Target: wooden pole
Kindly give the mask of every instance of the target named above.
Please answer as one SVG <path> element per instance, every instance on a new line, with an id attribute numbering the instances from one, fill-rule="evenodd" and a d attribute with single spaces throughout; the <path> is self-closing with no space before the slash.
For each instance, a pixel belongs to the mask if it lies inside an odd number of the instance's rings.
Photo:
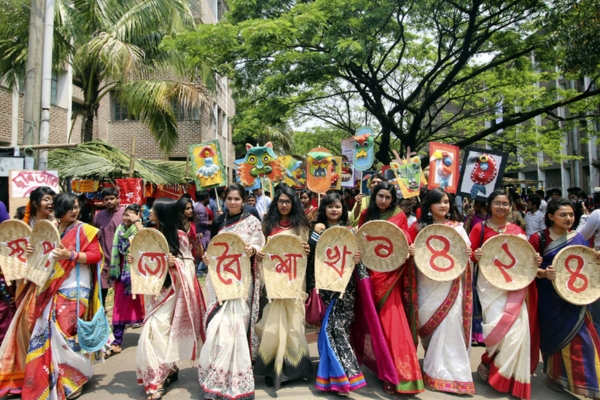
<path id="1" fill-rule="evenodd" d="M 135 161 L 136 145 L 136 138 L 135 135 L 132 139 L 132 142 L 130 159 L 129 178 L 133 178 L 134 174 Z"/>
<path id="2" fill-rule="evenodd" d="M 221 212 L 222 210 L 220 203 L 220 200 L 218 194 L 217 187 L 215 187 L 214 190 L 217 204 L 218 208 L 218 211 Z"/>

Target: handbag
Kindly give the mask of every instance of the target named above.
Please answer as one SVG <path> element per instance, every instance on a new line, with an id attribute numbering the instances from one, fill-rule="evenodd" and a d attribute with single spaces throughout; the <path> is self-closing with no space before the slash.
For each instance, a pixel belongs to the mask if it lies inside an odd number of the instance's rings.
<path id="1" fill-rule="evenodd" d="M 315 287 L 311 292 L 307 301 L 305 304 L 305 319 L 307 324 L 314 326 L 321 326 L 324 317 L 326 312 L 326 308 L 323 301 L 321 297 L 318 293 Z"/>
<path id="2" fill-rule="evenodd" d="M 98 295 L 100 302 L 100 307 L 93 317 L 91 321 L 85 321 L 79 317 L 79 300 L 80 264 L 76 263 L 77 299 L 76 309 L 77 315 L 77 328 L 78 342 L 81 348 L 87 352 L 95 352 L 101 350 L 108 340 L 110 333 L 110 326 L 106 316 L 102 301 L 102 297 L 98 289 Z M 80 235 L 81 225 L 79 225 L 76 240 L 76 249 L 78 253 L 80 249 Z M 100 284 L 99 280 L 100 274 L 100 263 L 97 263 L 97 280 L 96 285 Z M 89 305 L 92 302 L 93 290 L 90 298 Z"/>

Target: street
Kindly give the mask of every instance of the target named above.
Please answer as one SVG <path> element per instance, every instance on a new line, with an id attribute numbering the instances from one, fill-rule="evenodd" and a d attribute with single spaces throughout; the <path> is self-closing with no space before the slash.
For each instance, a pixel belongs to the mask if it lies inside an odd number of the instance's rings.
<path id="1" fill-rule="evenodd" d="M 95 375 L 84 387 L 81 399 L 87 400 L 126 399 L 145 399 L 143 387 L 137 385 L 135 370 L 136 366 L 136 349 L 140 328 L 136 329 L 129 328 L 125 334 L 122 353 L 109 358 L 105 363 L 95 365 Z M 326 398 L 341 398 L 334 394 L 318 391 L 315 387 L 315 375 L 308 381 L 293 381 L 284 383 L 281 389 L 276 391 L 272 388 L 267 388 L 262 377 L 256 377 L 256 399 L 291 399 Z M 499 393 L 489 387 L 475 372 L 484 348 L 480 347 L 474 347 L 471 353 L 471 366 L 477 393 L 472 396 L 467 395 L 461 396 L 426 390 L 426 391 L 410 398 L 426 400 L 435 399 L 456 399 L 460 397 L 478 399 L 486 398 L 497 399 L 513 399 L 510 395 Z M 176 400 L 199 399 L 197 376 L 197 369 L 189 365 L 182 365 L 178 381 L 169 387 L 164 398 L 168 400 Z M 547 388 L 544 382 L 546 377 L 541 371 L 541 362 L 532 380 L 532 399 L 554 400 L 552 399 L 573 400 L 581 397 L 566 393 L 556 393 Z M 352 393 L 349 398 L 358 399 L 384 399 L 392 397 L 383 392 L 381 383 L 375 375 L 367 369 L 362 368 L 368 385 Z M 318 357 L 316 342 L 309 344 L 313 365 L 313 369 L 316 373 Z M 419 346 L 419 355 L 422 361 L 423 349 Z M 409 397 L 396 394 L 394 397 Z"/>

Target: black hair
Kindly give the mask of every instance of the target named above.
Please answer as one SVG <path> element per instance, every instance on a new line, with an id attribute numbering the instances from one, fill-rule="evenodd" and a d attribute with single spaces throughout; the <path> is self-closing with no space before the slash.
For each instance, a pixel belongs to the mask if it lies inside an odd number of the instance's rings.
<path id="1" fill-rule="evenodd" d="M 46 195 L 56 196 L 56 194 L 50 187 L 46 186 L 42 186 L 33 190 L 30 195 L 31 212 L 30 213 L 31 217 L 35 216 L 37 212 L 37 209 L 42 198 Z"/>
<path id="2" fill-rule="evenodd" d="M 136 204 L 130 204 L 125 207 L 124 211 L 128 211 L 128 210 L 132 211 L 136 214 L 138 214 L 141 212 L 141 208 L 140 205 Z"/>
<path id="3" fill-rule="evenodd" d="M 209 198 L 209 192 L 206 190 L 201 190 L 203 191 L 198 191 L 195 193 L 195 197 L 197 202 L 201 202 L 205 200 L 207 198 Z"/>
<path id="4" fill-rule="evenodd" d="M 25 214 L 26 206 L 20 206 L 22 207 L 18 207 L 16 211 L 15 218 L 19 220 L 23 220 Z"/>
<path id="5" fill-rule="evenodd" d="M 348 209 L 345 201 L 343 201 L 342 196 L 337 193 L 330 193 L 322 198 L 318 210 L 316 223 L 322 223 L 328 226 L 326 214 L 326 207 L 339 201 L 342 205 L 342 213 L 338 223 L 342 226 L 348 225 Z"/>
<path id="6" fill-rule="evenodd" d="M 421 215 L 417 227 L 419 231 L 433 223 L 433 217 L 431 214 L 431 206 L 441 202 L 444 196 L 447 196 L 449 201 L 449 211 L 446 218 L 452 221 L 457 222 L 462 221 L 462 219 L 455 204 L 453 195 L 438 187 L 428 191 L 421 203 Z"/>
<path id="7" fill-rule="evenodd" d="M 371 181 L 376 178 L 381 179 L 383 183 L 384 182 L 388 182 L 388 180 L 383 173 L 381 173 L 377 172 L 372 175 L 370 179 Z"/>
<path id="8" fill-rule="evenodd" d="M 539 210 L 539 208 L 541 204 L 541 200 L 539 197 L 535 196 L 531 196 L 529 200 L 532 206 L 536 206 Z"/>
<path id="9" fill-rule="evenodd" d="M 492 204 L 495 198 L 502 195 L 502 196 L 506 196 L 511 206 L 512 206 L 512 200 L 510 196 L 503 190 L 501 189 L 497 189 L 490 194 L 487 200 L 487 204 L 486 205 L 487 211 L 491 218 L 492 213 L 491 212 L 491 210 Z"/>
<path id="10" fill-rule="evenodd" d="M 229 184 L 226 188 L 224 194 L 225 199 L 229 193 L 229 192 L 233 191 L 237 191 L 244 202 L 246 201 L 246 192 L 244 188 L 241 184 L 240 184 L 236 182 Z"/>
<path id="11" fill-rule="evenodd" d="M 113 188 L 104 188 L 101 192 L 101 196 L 103 200 L 106 196 L 114 196 L 118 198 L 119 196 L 119 194 L 116 188 L 112 187 Z"/>
<path id="12" fill-rule="evenodd" d="M 185 214 L 185 208 L 186 208 L 188 204 L 192 204 L 192 208 L 193 206 L 193 202 L 191 198 L 183 197 L 182 197 L 176 201 L 179 219 L 181 222 L 181 228 L 183 231 L 183 223 L 184 223 L 186 219 Z M 190 221 L 194 221 L 196 218 L 195 212 L 194 212 Z"/>
<path id="13" fill-rule="evenodd" d="M 562 197 L 554 200 L 551 200 L 548 204 L 545 217 L 545 224 L 547 228 L 551 227 L 554 223 L 549 217 L 549 215 L 554 214 L 560 207 L 565 206 L 570 206 L 575 212 L 575 208 L 572 202 L 568 199 Z"/>
<path id="14" fill-rule="evenodd" d="M 294 191 L 288 185 L 281 185 L 280 189 L 276 192 L 275 197 L 272 201 L 263 219 L 262 230 L 266 238 L 269 235 L 275 226 L 279 223 L 281 218 L 278 207 L 278 201 L 282 194 L 288 196 L 292 203 L 289 218 L 291 223 L 291 227 L 296 235 L 300 235 L 303 229 L 308 229 L 308 220 L 303 210 L 300 202 Z"/>
<path id="15" fill-rule="evenodd" d="M 157 228 L 165 237 L 168 243 L 171 254 L 177 257 L 181 254 L 179 243 L 178 231 L 180 226 L 180 220 L 172 216 L 177 215 L 177 201 L 167 198 L 160 198 L 155 201 L 152 209 L 155 216 L 158 221 Z"/>
<path id="16" fill-rule="evenodd" d="M 62 193 L 54 197 L 53 204 L 55 218 L 60 219 L 67 213 L 75 207 L 75 202 L 79 203 L 78 196 L 72 193 Z"/>
<path id="17" fill-rule="evenodd" d="M 247 193 L 246 198 L 248 199 L 252 198 L 256 199 L 256 196 L 252 193 Z"/>
<path id="18" fill-rule="evenodd" d="M 147 197 L 146 200 L 146 205 L 151 208 L 154 203 L 155 200 L 157 200 L 153 197 Z"/>
<path id="19" fill-rule="evenodd" d="M 299 198 L 301 198 L 303 194 L 306 194 L 310 200 L 313 196 L 313 192 L 308 189 L 302 189 L 299 194 L 298 197 Z"/>
<path id="20" fill-rule="evenodd" d="M 388 190 L 392 196 L 392 200 L 390 204 L 389 209 L 394 209 L 397 204 L 397 194 L 395 188 L 391 183 L 385 181 L 378 184 L 374 189 L 370 197 L 370 201 L 367 209 L 366 216 L 366 221 L 376 220 L 380 218 L 381 213 L 376 203 L 376 198 L 379 191 L 384 190 Z"/>
<path id="21" fill-rule="evenodd" d="M 192 198 L 190 194 L 189 193 L 185 193 L 181 195 L 180 198 L 181 199 L 185 198 L 191 200 L 192 200 Z"/>

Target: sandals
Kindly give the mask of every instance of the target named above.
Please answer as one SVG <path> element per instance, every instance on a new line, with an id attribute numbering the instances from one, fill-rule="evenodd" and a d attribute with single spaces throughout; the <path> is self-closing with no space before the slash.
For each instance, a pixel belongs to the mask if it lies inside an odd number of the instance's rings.
<path id="1" fill-rule="evenodd" d="M 489 366 L 483 363 L 480 363 L 477 369 L 477 371 L 480 377 L 486 382 L 488 381 L 489 373 Z"/>
<path id="2" fill-rule="evenodd" d="M 394 384 L 390 382 L 384 382 L 383 385 L 383 390 L 386 394 L 390 395 L 394 395 L 396 392 Z"/>
<path id="3" fill-rule="evenodd" d="M 165 391 L 164 392 L 164 387 L 159 387 L 161 388 L 157 388 L 154 392 L 148 394 L 147 396 L 147 400 L 157 400 L 161 399 L 164 395 Z"/>
<path id="4" fill-rule="evenodd" d="M 79 387 L 78 389 L 72 392 L 71 392 L 69 396 L 67 396 L 67 400 L 72 400 L 76 399 L 80 397 L 82 393 L 82 387 Z"/>
<path id="5" fill-rule="evenodd" d="M 122 351 L 122 347 L 119 345 L 111 345 L 111 348 L 107 351 L 104 354 L 104 359 L 107 359 L 113 356 L 114 355 L 120 354 Z"/>

